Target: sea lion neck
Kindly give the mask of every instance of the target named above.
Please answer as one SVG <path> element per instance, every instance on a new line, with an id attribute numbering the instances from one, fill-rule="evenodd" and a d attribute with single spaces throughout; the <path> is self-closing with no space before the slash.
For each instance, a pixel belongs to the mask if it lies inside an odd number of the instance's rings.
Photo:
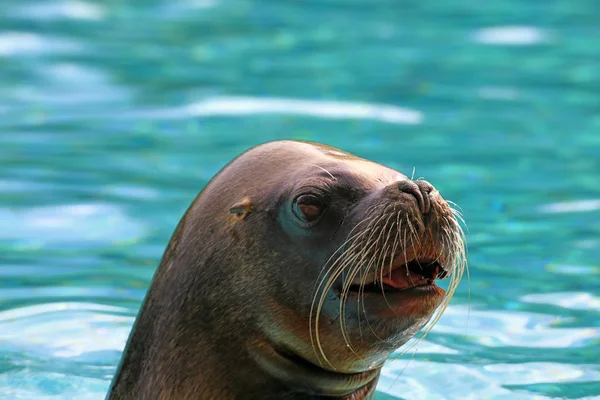
<path id="1" fill-rule="evenodd" d="M 270 376 L 281 382 L 287 387 L 299 393 L 298 398 L 305 398 L 314 396 L 323 397 L 333 400 L 356 400 L 371 399 L 375 392 L 375 388 L 380 375 L 382 364 L 362 372 L 352 373 L 335 372 L 314 364 L 289 350 L 268 343 L 254 346 L 249 350 L 251 358 L 256 362 L 260 369 Z"/>

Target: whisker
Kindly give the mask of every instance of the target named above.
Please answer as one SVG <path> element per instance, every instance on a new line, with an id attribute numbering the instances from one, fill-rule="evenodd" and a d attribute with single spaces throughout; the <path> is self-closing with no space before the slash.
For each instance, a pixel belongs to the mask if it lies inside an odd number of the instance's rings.
<path id="1" fill-rule="evenodd" d="M 357 358 L 361 357 L 354 347 L 356 338 L 363 339 L 363 325 L 379 340 L 383 340 L 375 330 L 368 315 L 365 300 L 367 286 L 373 283 L 378 283 L 384 300 L 389 308 L 395 313 L 394 307 L 389 303 L 383 281 L 386 273 L 392 276 L 394 260 L 401 252 L 408 263 L 407 255 L 409 250 L 419 255 L 418 261 L 424 257 L 432 258 L 442 266 L 449 279 L 447 291 L 443 299 L 421 331 L 398 355 L 400 356 L 413 349 L 424 339 L 441 317 L 457 289 L 465 271 L 468 277 L 470 302 L 470 276 L 467 261 L 465 233 L 463 229 L 466 225 L 459 207 L 449 201 L 447 206 L 438 206 L 438 212 L 429 223 L 436 223 L 437 230 L 426 229 L 419 233 L 420 223 L 410 219 L 411 215 L 398 210 L 396 205 L 383 203 L 369 206 L 364 214 L 366 217 L 353 226 L 343 243 L 334 251 L 324 264 L 315 283 L 314 292 L 310 309 L 310 332 L 311 344 L 319 362 L 326 362 L 335 370 L 327 356 L 320 335 L 321 313 L 328 297 L 333 290 L 339 298 L 339 327 L 344 343 Z M 352 314 L 351 320 L 356 319 L 356 331 L 350 332 L 347 318 L 348 311 L 347 307 L 351 289 L 356 296 L 356 315 Z M 407 263 L 405 266 L 408 279 L 414 287 L 412 275 Z M 413 168 L 412 180 L 416 173 Z M 336 286 L 341 281 L 341 288 Z M 358 290 L 352 288 L 358 286 Z"/>

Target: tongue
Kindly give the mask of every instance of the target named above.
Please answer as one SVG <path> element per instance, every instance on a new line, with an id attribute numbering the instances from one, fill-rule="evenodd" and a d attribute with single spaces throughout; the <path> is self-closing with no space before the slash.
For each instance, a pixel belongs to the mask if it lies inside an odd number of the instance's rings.
<path id="1" fill-rule="evenodd" d="M 389 274 L 383 277 L 382 283 L 392 287 L 396 289 L 405 289 L 413 287 L 430 283 L 430 279 L 414 273 L 410 271 L 405 267 L 401 267 L 395 269 Z"/>

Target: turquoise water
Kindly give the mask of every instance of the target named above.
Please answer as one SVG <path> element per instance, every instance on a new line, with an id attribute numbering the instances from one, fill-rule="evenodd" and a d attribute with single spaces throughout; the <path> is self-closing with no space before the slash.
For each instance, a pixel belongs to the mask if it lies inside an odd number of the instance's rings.
<path id="1" fill-rule="evenodd" d="M 465 279 L 443 318 L 417 349 L 387 364 L 378 388 L 380 399 L 501 399 L 600 398 L 600 47 L 600 8 L 595 0 L 464 2 L 368 0 L 277 1 L 205 0 L 102 1 L 2 0 L 0 30 L 0 399 L 103 399 L 140 303 L 175 225 L 195 195 L 218 170 L 241 151 L 263 141 L 286 138 L 309 139 L 329 144 L 427 179 L 462 207 L 469 230 L 470 290 Z"/>

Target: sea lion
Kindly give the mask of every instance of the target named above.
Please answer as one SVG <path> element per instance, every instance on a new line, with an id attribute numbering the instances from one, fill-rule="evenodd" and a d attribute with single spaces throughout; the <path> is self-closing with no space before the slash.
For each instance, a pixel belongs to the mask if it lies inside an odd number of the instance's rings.
<path id="1" fill-rule="evenodd" d="M 310 142 L 280 141 L 260 145 L 235 158 L 208 183 L 186 212 L 170 240 L 135 323 L 119 367 L 108 394 L 108 399 L 372 399 L 381 369 L 389 355 L 404 344 L 429 322 L 436 320 L 460 280 L 465 264 L 464 242 L 458 214 L 428 181 L 410 179 L 397 171 L 328 146 Z M 451 276 L 447 294 L 434 283 L 436 279 Z"/>

